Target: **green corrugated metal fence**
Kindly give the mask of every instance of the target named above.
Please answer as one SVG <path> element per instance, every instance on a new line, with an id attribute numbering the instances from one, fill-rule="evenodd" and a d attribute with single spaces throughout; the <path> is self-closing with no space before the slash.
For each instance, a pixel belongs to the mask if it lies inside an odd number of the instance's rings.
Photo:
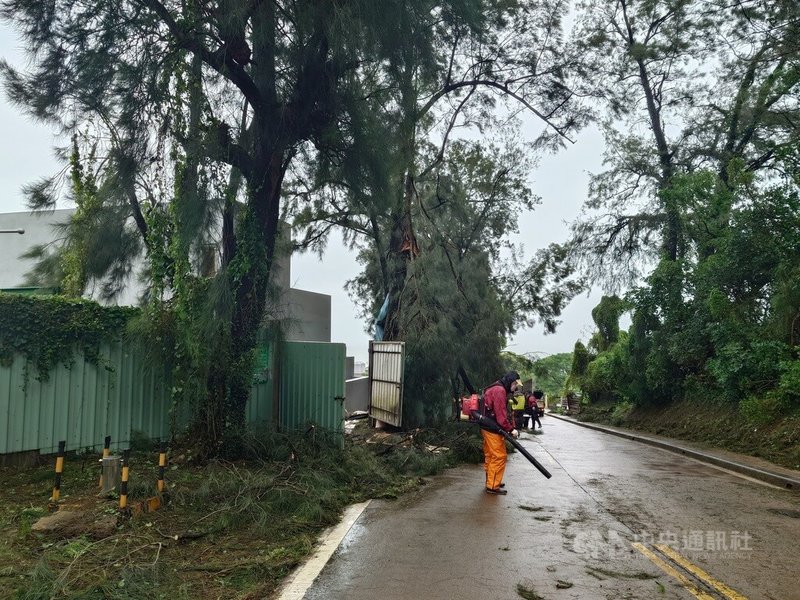
<path id="1" fill-rule="evenodd" d="M 76 353 L 71 366 L 59 365 L 52 369 L 46 382 L 39 380 L 34 366 L 18 354 L 10 365 L 0 365 L 0 454 L 37 450 L 43 453 L 54 453 L 59 440 L 67 440 L 67 450 L 101 447 L 104 436 L 111 435 L 113 448 L 128 445 L 133 431 L 139 431 L 149 438 L 164 438 L 170 435 L 170 388 L 167 375 L 146 370 L 142 356 L 117 344 L 101 347 L 99 365 L 92 364 Z M 342 433 L 345 380 L 345 344 L 302 342 L 260 343 L 251 397 L 246 409 L 247 419 L 256 432 L 274 427 L 277 418 L 281 429 L 293 431 L 306 428 L 310 422 L 337 435 Z M 179 410 L 183 417 L 175 419 L 182 423 L 192 414 L 192 410 Z M 280 400 L 276 409 L 274 400 L 277 396 Z"/>
<path id="2" fill-rule="evenodd" d="M 67 450 L 101 447 L 105 435 L 112 436 L 112 448 L 129 443 L 132 430 L 144 431 L 150 437 L 166 437 L 169 432 L 169 391 L 163 375 L 148 372 L 139 356 L 116 344 L 101 347 L 99 364 L 94 364 L 85 360 L 82 355 L 76 354 L 70 366 L 58 365 L 51 370 L 47 379 L 40 379 L 35 366 L 17 354 L 10 365 L 0 366 L 0 454 L 33 450 L 48 453 L 54 452 L 60 440 L 67 440 Z"/>
<path id="3" fill-rule="evenodd" d="M 345 344 L 313 342 L 286 342 L 280 345 L 279 357 L 280 371 L 280 424 L 284 430 L 295 430 L 304 429 L 311 423 L 341 436 L 343 429 L 345 384 Z"/>

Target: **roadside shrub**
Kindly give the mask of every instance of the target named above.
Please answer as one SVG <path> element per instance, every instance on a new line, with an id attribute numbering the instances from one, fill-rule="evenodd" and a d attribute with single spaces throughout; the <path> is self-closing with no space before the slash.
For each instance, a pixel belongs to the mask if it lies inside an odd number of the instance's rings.
<path id="1" fill-rule="evenodd" d="M 796 405 L 800 405 L 800 361 L 797 360 L 793 361 L 788 361 L 781 363 L 781 368 L 782 372 L 780 378 L 778 390 L 786 399 L 790 403 Z"/>
<path id="2" fill-rule="evenodd" d="M 717 350 L 717 355 L 708 361 L 706 367 L 720 387 L 726 399 L 734 401 L 745 395 L 755 394 L 775 386 L 781 378 L 781 368 L 785 363 L 789 349 L 785 343 L 773 341 L 756 341 L 751 344 L 728 343 Z M 800 382 L 800 371 L 798 371 L 798 379 Z"/>
<path id="3" fill-rule="evenodd" d="M 611 346 L 608 350 L 599 354 L 594 360 L 590 362 L 583 378 L 581 389 L 592 403 L 621 400 L 624 395 L 622 391 L 626 388 L 629 380 L 627 367 L 629 361 L 628 336 L 623 332 L 620 336 L 619 341 Z"/>
<path id="4" fill-rule="evenodd" d="M 766 424 L 775 420 L 784 414 L 788 410 L 789 406 L 785 395 L 778 390 L 773 390 L 761 396 L 748 396 L 739 402 L 739 409 L 747 421 L 753 424 Z"/>
<path id="5" fill-rule="evenodd" d="M 629 401 L 624 401 L 616 404 L 610 415 L 610 423 L 615 426 L 623 426 L 631 412 L 634 408 L 634 404 Z"/>

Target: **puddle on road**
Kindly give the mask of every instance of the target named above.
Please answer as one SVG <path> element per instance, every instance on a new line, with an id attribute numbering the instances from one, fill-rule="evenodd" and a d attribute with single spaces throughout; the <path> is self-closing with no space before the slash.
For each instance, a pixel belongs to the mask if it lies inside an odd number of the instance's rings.
<path id="1" fill-rule="evenodd" d="M 352 525 L 347 534 L 341 541 L 334 555 L 334 558 L 340 553 L 348 551 L 352 546 L 356 546 L 364 535 L 366 531 L 366 525 L 359 519 Z"/>

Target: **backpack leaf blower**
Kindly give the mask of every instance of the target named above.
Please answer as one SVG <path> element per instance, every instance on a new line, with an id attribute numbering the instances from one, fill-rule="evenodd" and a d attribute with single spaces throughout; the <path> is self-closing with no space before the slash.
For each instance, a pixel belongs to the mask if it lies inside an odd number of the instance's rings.
<path id="1" fill-rule="evenodd" d="M 493 419 L 485 417 L 478 410 L 472 410 L 470 414 L 472 420 L 480 426 L 493 432 L 501 434 L 508 441 L 530 462 L 548 479 L 552 477 L 551 473 L 542 465 L 512 436 L 496 423 Z"/>

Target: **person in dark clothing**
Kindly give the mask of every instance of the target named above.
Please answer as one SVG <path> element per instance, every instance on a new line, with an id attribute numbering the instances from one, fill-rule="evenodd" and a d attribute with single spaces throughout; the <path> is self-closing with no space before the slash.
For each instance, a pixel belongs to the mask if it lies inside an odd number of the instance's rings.
<path id="1" fill-rule="evenodd" d="M 543 392 L 537 390 L 528 395 L 526 408 L 526 412 L 530 419 L 530 425 L 529 429 L 533 430 L 538 422 L 539 429 L 543 428 L 539 419 L 540 410 L 539 403 L 543 397 Z"/>

